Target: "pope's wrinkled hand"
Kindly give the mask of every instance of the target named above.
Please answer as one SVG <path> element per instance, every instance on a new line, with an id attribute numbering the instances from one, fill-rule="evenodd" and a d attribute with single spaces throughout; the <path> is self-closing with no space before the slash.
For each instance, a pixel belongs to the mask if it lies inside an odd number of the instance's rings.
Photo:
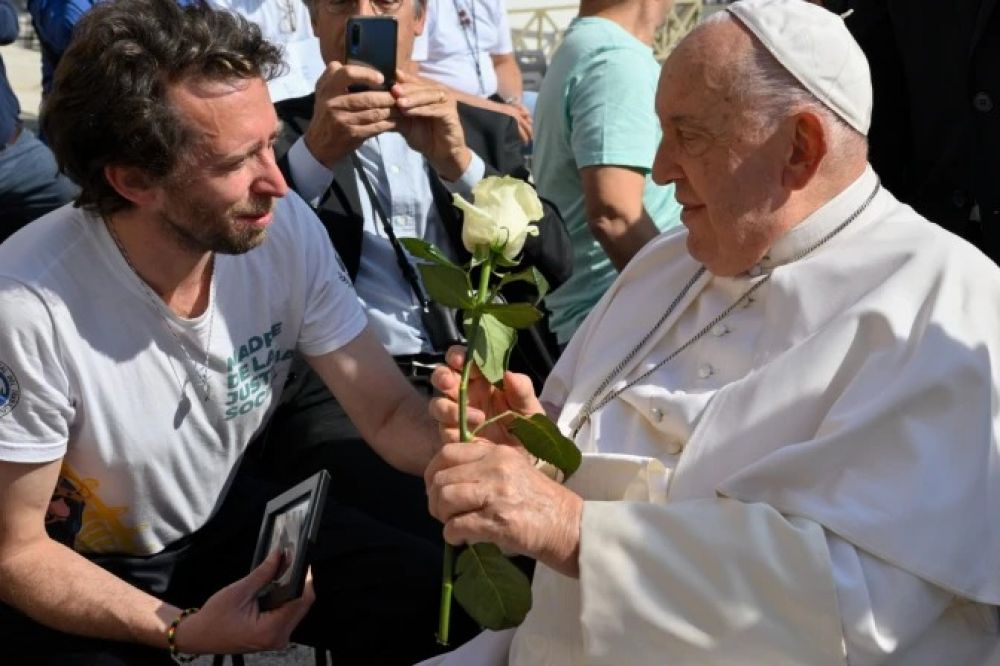
<path id="1" fill-rule="evenodd" d="M 507 552 L 527 555 L 568 576 L 579 577 L 578 563 L 582 498 L 536 469 L 524 451 L 508 446 L 498 446 L 483 439 L 471 442 L 446 444 L 428 466 L 425 476 L 430 513 L 444 524 L 444 539 L 453 545 L 490 542 Z"/>
<path id="2" fill-rule="evenodd" d="M 257 567 L 246 576 L 217 592 L 205 602 L 200 611 L 181 622 L 176 632 L 176 645 L 181 652 L 203 654 L 247 653 L 283 649 L 288 645 L 291 633 L 307 613 L 315 599 L 311 570 L 307 573 L 306 582 L 301 597 L 290 601 L 271 611 L 261 612 L 258 607 L 257 592 L 277 576 L 281 561 L 281 553 L 273 552 Z"/>
<path id="3" fill-rule="evenodd" d="M 528 417 L 537 413 L 545 413 L 535 394 L 531 381 L 526 375 L 506 371 L 501 388 L 496 387 L 486 380 L 473 364 L 469 379 L 467 420 L 470 431 L 480 426 L 487 420 L 509 411 Z M 429 410 L 432 417 L 439 425 L 443 442 L 460 442 L 458 425 L 459 421 L 458 396 L 462 367 L 465 357 L 465 347 L 453 345 L 446 353 L 446 364 L 437 367 L 431 377 L 432 384 L 442 395 L 430 401 Z M 476 434 L 498 443 L 520 446 L 520 442 L 506 430 L 504 419 L 488 426 Z"/>

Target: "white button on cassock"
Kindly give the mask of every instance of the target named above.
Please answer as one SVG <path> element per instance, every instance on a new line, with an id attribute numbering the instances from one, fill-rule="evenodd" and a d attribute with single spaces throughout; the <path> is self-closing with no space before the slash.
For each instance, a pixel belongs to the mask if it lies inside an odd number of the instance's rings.
<path id="1" fill-rule="evenodd" d="M 664 413 L 662 409 L 653 407 L 650 411 L 652 417 L 654 421 L 658 423 L 662 421 L 664 416 Z"/>
<path id="2" fill-rule="evenodd" d="M 713 367 L 709 364 L 704 364 L 699 367 L 698 372 L 698 376 L 703 379 L 710 377 L 714 372 Z"/>
<path id="3" fill-rule="evenodd" d="M 752 277 L 758 277 L 763 273 L 763 269 L 760 264 L 756 264 L 748 270 L 748 274 Z"/>
<path id="4" fill-rule="evenodd" d="M 675 455 L 679 454 L 683 450 L 684 444 L 679 440 L 671 440 L 666 443 L 666 450 L 668 454 Z"/>
<path id="5" fill-rule="evenodd" d="M 723 323 L 720 322 L 711 328 L 711 332 L 715 337 L 720 337 L 728 333 L 730 329 Z"/>

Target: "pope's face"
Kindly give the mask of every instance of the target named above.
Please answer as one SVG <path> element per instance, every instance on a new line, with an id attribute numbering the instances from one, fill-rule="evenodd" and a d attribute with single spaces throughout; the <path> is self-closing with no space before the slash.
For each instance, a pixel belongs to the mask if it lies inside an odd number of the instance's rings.
<path id="1" fill-rule="evenodd" d="M 710 34 L 732 26 L 707 27 L 693 42 L 682 43 L 667 60 L 661 73 L 656 102 L 663 135 L 653 164 L 652 177 L 659 184 L 675 183 L 677 201 L 683 206 L 681 220 L 689 232 L 687 243 L 690 254 L 716 275 L 736 275 L 746 271 L 759 261 L 784 230 L 777 214 L 787 194 L 781 186 L 785 134 L 782 127 L 767 131 L 755 131 L 738 102 L 727 93 L 725 62 L 732 52 L 723 44 L 712 44 L 727 36 Z"/>

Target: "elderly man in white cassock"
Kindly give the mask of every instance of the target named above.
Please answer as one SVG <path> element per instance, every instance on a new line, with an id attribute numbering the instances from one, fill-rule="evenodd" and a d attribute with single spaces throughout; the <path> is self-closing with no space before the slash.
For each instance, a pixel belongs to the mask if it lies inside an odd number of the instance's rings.
<path id="1" fill-rule="evenodd" d="M 548 412 L 584 453 L 583 466 L 562 485 L 531 464 L 501 427 L 483 429 L 490 441 L 446 445 L 426 471 L 430 505 L 452 543 L 486 541 L 537 558 L 533 609 L 517 630 L 484 634 L 439 662 L 462 664 L 723 664 L 980 665 L 997 645 L 1000 596 L 1000 449 L 997 444 L 1000 364 L 1000 271 L 975 248 L 923 219 L 884 189 L 865 159 L 872 96 L 866 60 L 837 16 L 802 0 L 742 0 L 695 29 L 665 61 L 656 100 L 664 135 L 653 168 L 655 181 L 675 184 L 685 229 L 661 235 L 634 257 L 573 338 L 537 401 L 524 378 L 508 373 L 501 389 L 478 383 L 473 423 L 506 409 Z M 457 372 L 442 366 L 434 379 L 445 395 L 431 406 L 447 437 L 455 437 Z"/>

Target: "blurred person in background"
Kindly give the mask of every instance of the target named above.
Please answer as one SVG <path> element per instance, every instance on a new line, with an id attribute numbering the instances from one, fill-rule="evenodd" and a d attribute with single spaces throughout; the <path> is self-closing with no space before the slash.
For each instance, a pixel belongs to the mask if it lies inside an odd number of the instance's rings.
<path id="1" fill-rule="evenodd" d="M 531 111 L 525 103 L 521 72 L 516 59 L 504 0 L 426 0 L 424 32 L 414 41 L 413 60 L 419 63 L 419 74 L 449 86 L 459 101 L 508 115 L 516 120 L 522 140 L 527 144 L 533 136 Z"/>
<path id="2" fill-rule="evenodd" d="M 43 100 L 51 88 L 54 73 L 60 59 L 71 41 L 75 27 L 84 14 L 101 0 L 28 0 L 27 9 L 32 19 L 32 24 L 41 44 L 42 58 L 42 84 Z M 175 0 L 181 6 L 191 4 L 198 0 Z"/>
<path id="3" fill-rule="evenodd" d="M 30 221 L 68 202 L 75 196 L 77 189 L 70 180 L 60 174 L 55 158 L 50 151 L 20 120 L 20 105 L 10 84 L 2 58 L 0 58 L 0 242 Z M 0 0 L 0 44 L 12 44 L 19 34 L 19 13 L 10 0 Z"/>
<path id="4" fill-rule="evenodd" d="M 27 9 L 32 19 L 32 24 L 41 44 L 42 60 L 42 87 L 43 99 L 51 89 L 54 72 L 72 37 L 74 29 L 80 18 L 96 4 L 98 0 L 28 0 Z"/>
<path id="5" fill-rule="evenodd" d="M 828 0 L 824 5 L 835 10 L 853 10 L 846 18 L 846 24 L 861 46 L 870 62 L 874 92 L 874 104 L 870 142 L 870 160 L 888 189 L 927 218 L 973 243 L 994 260 L 1000 263 L 1000 4 L 995 0 L 954 0 L 948 3 L 931 0 Z"/>
<path id="6" fill-rule="evenodd" d="M 265 39 L 282 47 L 286 69 L 281 74 L 268 82 L 268 88 L 273 102 L 309 94 L 323 70 L 323 64 L 318 41 L 313 33 L 308 11 L 302 0 L 207 0 L 208 4 L 216 8 L 236 12 L 259 26 Z"/>
<path id="7" fill-rule="evenodd" d="M 650 171 L 661 132 L 655 113 L 654 97 L 660 68 L 652 53 L 653 35 L 674 6 L 672 0 L 582 0 L 579 16 L 571 22 L 543 80 L 535 113 L 537 132 L 532 160 L 536 185 L 541 196 L 550 199 L 562 212 L 574 246 L 574 272 L 570 280 L 547 296 L 544 302 L 551 313 L 550 325 L 560 345 L 565 345 L 579 325 L 634 254 L 659 233 L 678 224 L 681 209 L 674 198 L 674 187 L 654 184 Z"/>

